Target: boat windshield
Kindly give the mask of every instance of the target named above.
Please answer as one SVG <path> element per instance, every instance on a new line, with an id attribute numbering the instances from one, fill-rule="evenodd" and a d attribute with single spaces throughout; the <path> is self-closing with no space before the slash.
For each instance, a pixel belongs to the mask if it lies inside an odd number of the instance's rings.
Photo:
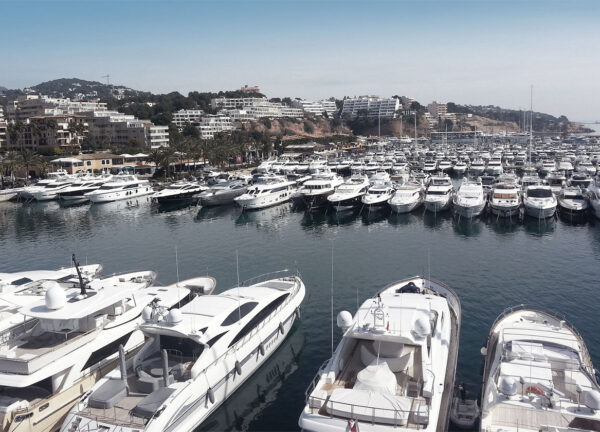
<path id="1" fill-rule="evenodd" d="M 493 198 L 496 199 L 516 199 L 517 197 L 518 196 L 514 193 L 494 193 Z"/>
<path id="2" fill-rule="evenodd" d="M 428 195 L 445 195 L 449 193 L 449 191 L 435 190 L 429 190 L 428 193 Z"/>
<path id="3" fill-rule="evenodd" d="M 104 185 L 99 189 L 102 190 L 107 190 L 116 189 L 121 187 L 121 185 Z"/>
<path id="4" fill-rule="evenodd" d="M 552 197 L 552 191 L 548 189 L 532 189 L 527 192 L 528 197 L 535 198 L 548 198 Z"/>

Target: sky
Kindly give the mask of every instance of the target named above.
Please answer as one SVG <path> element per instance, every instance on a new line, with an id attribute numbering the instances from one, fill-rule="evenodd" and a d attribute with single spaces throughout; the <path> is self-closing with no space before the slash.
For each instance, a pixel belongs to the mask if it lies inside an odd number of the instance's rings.
<path id="1" fill-rule="evenodd" d="M 99 81 L 108 73 L 112 83 L 156 93 L 231 90 L 247 85 L 258 85 L 268 97 L 297 97 L 313 99 L 371 94 L 380 96 L 407 95 L 425 104 L 434 101 L 479 105 L 494 105 L 517 109 L 529 109 L 532 84 L 534 110 L 582 121 L 600 121 L 600 0 L 549 1 L 535 0 L 503 1 L 482 0 L 358 1 L 277 0 L 197 1 L 102 1 L 98 0 L 54 1 L 0 0 L 0 26 L 3 36 L 0 60 L 0 87 L 21 88 L 52 79 L 70 77 Z"/>

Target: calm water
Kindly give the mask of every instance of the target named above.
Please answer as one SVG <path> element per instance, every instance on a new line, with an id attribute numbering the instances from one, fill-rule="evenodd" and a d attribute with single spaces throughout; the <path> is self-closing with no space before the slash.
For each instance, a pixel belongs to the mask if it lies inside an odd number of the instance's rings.
<path id="1" fill-rule="evenodd" d="M 479 351 L 496 316 L 506 307 L 521 303 L 532 304 L 544 309 L 562 311 L 583 335 L 596 365 L 600 365 L 600 327 L 597 310 L 600 269 L 600 223 L 591 221 L 576 226 L 563 221 L 512 223 L 500 220 L 456 221 L 449 214 L 436 217 L 421 210 L 409 215 L 363 215 L 307 214 L 285 205 L 250 213 L 243 213 L 235 208 L 200 209 L 191 207 L 164 212 L 151 208 L 147 199 L 140 199 L 133 207 L 124 202 L 63 208 L 54 202 L 28 204 L 0 203 L 0 243 L 3 256 L 0 272 L 37 268 L 53 268 L 69 264 L 69 256 L 75 251 L 81 262 L 102 262 L 106 273 L 150 269 L 158 271 L 160 283 L 168 284 L 176 281 L 175 247 L 178 251 L 180 280 L 207 273 L 217 278 L 217 292 L 236 284 L 236 249 L 239 254 L 240 280 L 285 268 L 299 270 L 307 288 L 301 321 L 293 335 L 260 372 L 240 390 L 206 423 L 205 430 L 297 430 L 297 419 L 304 403 L 304 391 L 319 367 L 330 355 L 330 301 L 332 248 L 333 258 L 334 309 L 355 311 L 358 303 L 388 283 L 417 274 L 430 275 L 452 287 L 460 297 L 463 309 L 461 342 L 457 380 L 464 380 L 473 393 L 478 391 L 481 358 Z M 341 334 L 335 329 L 335 344 Z"/>

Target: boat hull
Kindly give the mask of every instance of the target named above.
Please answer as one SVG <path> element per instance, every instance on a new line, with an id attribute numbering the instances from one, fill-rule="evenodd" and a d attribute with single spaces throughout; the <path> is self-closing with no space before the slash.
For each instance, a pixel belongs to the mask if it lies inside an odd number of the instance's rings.
<path id="1" fill-rule="evenodd" d="M 138 188 L 98 194 L 93 193 L 85 196 L 93 203 L 99 203 L 130 199 L 142 196 L 145 196 L 153 193 L 153 189 L 149 185 L 148 185 L 138 187 Z"/>
<path id="2" fill-rule="evenodd" d="M 201 205 L 206 207 L 211 206 L 216 206 L 233 204 L 236 197 L 240 196 L 246 192 L 246 188 L 242 188 L 238 189 L 223 192 L 207 195 L 199 195 L 199 201 Z"/>
<path id="3" fill-rule="evenodd" d="M 483 211 L 486 205 L 485 201 L 479 204 L 470 206 L 453 203 L 453 208 L 454 212 L 461 217 L 468 218 L 473 218 L 479 216 Z"/>
<path id="4" fill-rule="evenodd" d="M 550 207 L 542 207 L 531 205 L 525 204 L 524 206 L 526 215 L 533 218 L 539 219 L 543 219 L 550 218 L 554 216 L 556 211 L 556 206 Z"/>
<path id="5" fill-rule="evenodd" d="M 273 194 L 269 194 L 258 198 L 244 199 L 238 199 L 234 200 L 236 204 L 245 210 L 257 210 L 273 206 L 287 202 L 291 199 L 292 191 L 282 191 L 281 193 Z"/>
<path id="6" fill-rule="evenodd" d="M 450 207 L 450 200 L 444 201 L 429 201 L 425 200 L 424 202 L 425 208 L 427 211 L 435 213 L 445 211 L 449 209 Z"/>
<path id="7" fill-rule="evenodd" d="M 393 212 L 399 214 L 407 213 L 411 212 L 421 206 L 423 202 L 420 198 L 419 200 L 408 203 L 395 203 L 392 199 L 388 202 Z"/>
<path id="8" fill-rule="evenodd" d="M 520 205 L 506 206 L 497 206 L 490 203 L 490 207 L 492 214 L 496 215 L 496 216 L 508 218 L 519 215 Z"/>

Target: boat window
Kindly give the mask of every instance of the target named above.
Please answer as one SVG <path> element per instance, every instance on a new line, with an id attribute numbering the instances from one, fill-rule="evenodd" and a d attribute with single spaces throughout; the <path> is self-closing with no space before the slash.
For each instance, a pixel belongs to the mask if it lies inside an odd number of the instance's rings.
<path id="1" fill-rule="evenodd" d="M 172 336 L 160 335 L 160 348 L 174 353 L 183 357 L 198 358 L 202 353 L 204 349 L 204 345 L 199 344 L 191 339 Z"/>
<path id="2" fill-rule="evenodd" d="M 257 306 L 258 302 L 246 302 L 238 307 L 228 315 L 226 319 L 222 322 L 221 326 L 228 326 L 234 324 L 242 318 L 249 313 Z"/>
<path id="3" fill-rule="evenodd" d="M 226 331 L 210 339 L 207 343 L 208 346 L 211 347 L 224 335 L 228 332 Z"/>
<path id="4" fill-rule="evenodd" d="M 443 191 L 431 190 L 426 194 L 431 195 L 445 195 L 450 191 Z"/>
<path id="5" fill-rule="evenodd" d="M 237 342 L 243 338 L 249 333 L 260 323 L 266 318 L 282 304 L 286 299 L 290 295 L 287 293 L 274 300 L 266 306 L 253 318 L 245 325 L 235 337 L 229 345 L 229 347 L 233 346 Z"/>
<path id="6" fill-rule="evenodd" d="M 122 187 L 119 185 L 104 185 L 102 186 L 101 186 L 100 190 L 105 190 L 116 189 Z"/>
<path id="7" fill-rule="evenodd" d="M 16 280 L 11 283 L 11 285 L 15 286 L 19 286 L 23 285 L 32 281 L 31 279 L 25 277 Z"/>
<path id="8" fill-rule="evenodd" d="M 493 197 L 495 199 L 514 199 L 516 198 L 516 194 L 506 193 L 495 193 Z"/>
<path id="9" fill-rule="evenodd" d="M 534 198 L 549 198 L 553 195 L 551 190 L 549 189 L 529 189 L 527 193 L 529 197 Z"/>
<path id="10" fill-rule="evenodd" d="M 100 348 L 92 353 L 83 367 L 82 371 L 96 365 L 108 357 L 118 352 L 120 344 L 125 346 L 131 334 L 129 333 L 114 341 Z"/>

